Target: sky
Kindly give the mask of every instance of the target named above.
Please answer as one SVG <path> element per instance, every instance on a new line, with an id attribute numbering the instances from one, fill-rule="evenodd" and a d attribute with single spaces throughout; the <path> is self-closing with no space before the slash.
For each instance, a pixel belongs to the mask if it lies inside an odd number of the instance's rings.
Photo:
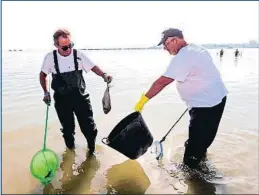
<path id="1" fill-rule="evenodd" d="M 26 2 L 4 1 L 2 4 L 2 45 L 3 49 L 12 49 L 16 48 L 27 49 L 44 49 L 53 48 L 53 34 L 57 28 L 62 27 L 69 29 L 72 34 L 72 38 L 77 48 L 133 47 L 151 47 L 156 45 L 159 41 L 161 37 L 161 32 L 167 28 L 178 28 L 182 30 L 187 41 L 198 44 L 211 43 L 242 43 L 251 40 L 258 40 L 258 11 L 259 7 L 258 2 L 237 1 L 219 2 L 214 1 L 186 2 L 166 1 L 162 2 L 156 1 L 101 1 L 97 2 L 83 1 L 57 1 L 55 2 L 45 1 Z"/>

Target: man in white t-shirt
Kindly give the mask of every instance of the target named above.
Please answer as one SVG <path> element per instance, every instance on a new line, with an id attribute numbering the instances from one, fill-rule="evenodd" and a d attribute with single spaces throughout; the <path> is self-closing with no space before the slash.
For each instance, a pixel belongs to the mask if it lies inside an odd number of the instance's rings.
<path id="1" fill-rule="evenodd" d="M 206 49 L 197 45 L 187 44 L 182 33 L 183 32 L 178 29 L 169 28 L 162 33 L 162 39 L 158 45 L 163 44 L 165 50 L 167 50 L 171 55 L 175 55 L 172 59 L 163 75 L 154 82 L 146 94 L 143 94 L 141 98 L 135 106 L 136 111 L 141 112 L 145 103 L 155 96 L 166 86 L 176 80 L 178 93 L 189 109 L 190 118 L 189 131 L 189 138 L 185 143 L 184 163 L 193 169 L 198 165 L 200 161 L 206 157 L 206 153 L 208 148 L 212 143 L 216 135 L 218 128 L 224 109 L 226 101 L 226 97 L 228 92 L 221 78 L 221 75 L 213 61 L 212 57 Z"/>
<path id="2" fill-rule="evenodd" d="M 55 101 L 55 108 L 62 127 L 63 138 L 68 149 L 74 149 L 75 145 L 74 141 L 75 127 L 74 113 L 76 115 L 80 128 L 88 143 L 89 153 L 93 153 L 95 149 L 95 140 L 98 132 L 93 118 L 93 112 L 90 100 L 90 96 L 86 90 L 86 85 L 83 76 L 83 71 L 87 72 L 92 71 L 103 78 L 105 82 L 109 83 L 112 81 L 112 77 L 103 72 L 97 65 L 94 65 L 92 61 L 83 53 L 73 48 L 74 44 L 71 40 L 71 36 L 69 31 L 65 29 L 59 29 L 53 34 L 54 44 L 57 49 L 50 52 L 45 56 L 41 69 L 40 76 L 40 82 L 44 92 L 44 96 L 43 101 L 50 106 L 51 99 L 46 80 L 48 74 L 52 73 L 52 80 L 51 87 L 54 91 L 53 97 Z"/>

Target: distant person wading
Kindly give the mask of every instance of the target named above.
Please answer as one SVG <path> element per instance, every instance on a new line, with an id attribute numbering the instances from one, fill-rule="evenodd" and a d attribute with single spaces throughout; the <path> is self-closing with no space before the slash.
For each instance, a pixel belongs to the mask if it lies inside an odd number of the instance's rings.
<path id="1" fill-rule="evenodd" d="M 241 56 L 240 55 L 240 53 L 238 49 L 236 49 L 234 53 L 235 57 Z"/>
<path id="2" fill-rule="evenodd" d="M 222 58 L 224 54 L 224 52 L 222 48 L 220 51 L 220 57 Z"/>
<path id="3" fill-rule="evenodd" d="M 204 48 L 197 45 L 187 43 L 184 39 L 182 32 L 178 29 L 171 28 L 163 32 L 161 41 L 158 45 L 163 44 L 165 50 L 169 52 L 172 55 L 176 55 L 172 59 L 163 75 L 154 82 L 149 90 L 144 94 L 142 96 L 135 106 L 136 111 L 141 112 L 145 103 L 155 96 L 169 84 L 176 80 L 177 82 L 177 89 L 181 98 L 186 104 L 189 109 L 190 118 L 189 129 L 189 137 L 185 144 L 185 151 L 183 160 L 185 164 L 194 169 L 206 155 L 207 150 L 212 143 L 216 135 L 226 102 L 228 92 L 221 78 L 220 73 L 215 65 L 209 52 Z"/>
<path id="4" fill-rule="evenodd" d="M 90 96 L 86 90 L 86 84 L 83 75 L 83 71 L 87 72 L 92 71 L 99 76 L 103 78 L 105 82 L 109 83 L 112 81 L 112 77 L 103 72 L 98 66 L 94 65 L 92 61 L 83 53 L 73 48 L 74 44 L 71 40 L 71 36 L 69 31 L 64 29 L 59 29 L 53 34 L 54 44 L 57 49 L 45 55 L 40 74 L 40 82 L 44 92 L 44 96 L 43 101 L 50 106 L 51 100 L 49 90 L 47 86 L 46 78 L 48 74 L 52 73 L 52 80 L 51 87 L 54 91 L 53 97 L 55 102 L 55 108 L 60 122 L 62 126 L 61 132 L 62 131 L 65 144 L 68 149 L 75 149 L 75 141 L 74 137 L 75 131 L 75 123 L 74 114 L 76 115 L 80 128 L 88 143 L 89 152 L 92 153 L 95 151 L 95 143 L 97 134 L 97 130 L 95 122 L 93 118 L 93 112 L 90 100 Z"/>

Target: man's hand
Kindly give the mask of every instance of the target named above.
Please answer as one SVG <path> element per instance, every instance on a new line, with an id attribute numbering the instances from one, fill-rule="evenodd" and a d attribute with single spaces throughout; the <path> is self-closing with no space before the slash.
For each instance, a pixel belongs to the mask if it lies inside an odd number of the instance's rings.
<path id="1" fill-rule="evenodd" d="M 44 95 L 43 101 L 44 101 L 46 105 L 50 106 L 51 102 L 51 97 L 49 92 L 46 92 Z"/>
<path id="2" fill-rule="evenodd" d="M 103 77 L 104 81 L 107 83 L 111 83 L 112 79 L 113 79 L 112 76 L 111 76 L 106 73 L 104 73 L 102 77 Z"/>
<path id="3" fill-rule="evenodd" d="M 140 112 L 142 112 L 143 108 L 146 102 L 147 103 L 149 100 L 148 96 L 147 98 L 145 94 L 142 94 L 142 95 L 140 99 L 135 106 L 135 111 Z"/>

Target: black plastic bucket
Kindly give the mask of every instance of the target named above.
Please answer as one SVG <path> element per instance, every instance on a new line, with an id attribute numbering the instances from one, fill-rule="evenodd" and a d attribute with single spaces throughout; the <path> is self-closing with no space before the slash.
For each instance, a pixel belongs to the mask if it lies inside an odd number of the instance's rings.
<path id="1" fill-rule="evenodd" d="M 129 158 L 133 160 L 136 159 L 142 155 L 145 154 L 149 147 L 152 145 L 153 141 L 153 137 L 146 124 L 142 116 L 139 112 L 134 112 L 127 116 L 118 123 L 111 132 L 108 137 L 102 139 L 102 142 L 112 148 L 123 154 Z"/>

